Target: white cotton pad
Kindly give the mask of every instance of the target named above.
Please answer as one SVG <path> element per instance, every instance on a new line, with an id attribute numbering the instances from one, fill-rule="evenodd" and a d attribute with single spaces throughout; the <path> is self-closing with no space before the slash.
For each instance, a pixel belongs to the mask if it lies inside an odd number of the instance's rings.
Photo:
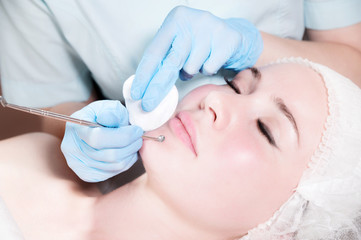
<path id="1" fill-rule="evenodd" d="M 174 112 L 178 103 L 178 89 L 174 86 L 167 95 L 154 110 L 150 112 L 146 112 L 142 110 L 141 104 L 141 100 L 136 101 L 132 99 L 130 94 L 131 88 L 132 83 L 134 78 L 134 74 L 124 82 L 123 89 L 123 95 L 125 100 L 125 104 L 127 109 L 129 113 L 129 120 L 130 124 L 139 126 L 145 131 L 147 131 L 155 129 L 167 122 Z"/>

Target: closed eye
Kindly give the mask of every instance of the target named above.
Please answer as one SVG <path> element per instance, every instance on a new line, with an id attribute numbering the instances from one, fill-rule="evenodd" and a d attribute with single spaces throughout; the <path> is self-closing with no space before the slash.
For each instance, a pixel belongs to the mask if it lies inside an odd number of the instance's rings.
<path id="1" fill-rule="evenodd" d="M 229 81 L 225 76 L 224 79 L 228 86 L 230 86 L 237 94 L 241 94 L 241 92 L 237 86 L 231 81 Z"/>
<path id="2" fill-rule="evenodd" d="M 257 119 L 257 126 L 259 131 L 268 141 L 271 145 L 277 148 L 279 148 L 278 147 L 272 134 L 272 133 L 267 125 L 263 123 L 260 119 Z M 233 81 L 229 81 L 225 76 L 224 79 L 228 86 L 232 88 L 237 94 L 241 94 L 241 92 L 237 86 L 235 85 Z"/>
<path id="3" fill-rule="evenodd" d="M 278 148 L 278 147 L 272 134 L 268 126 L 263 123 L 260 119 L 257 119 L 257 126 L 261 134 L 267 139 L 270 144 Z"/>

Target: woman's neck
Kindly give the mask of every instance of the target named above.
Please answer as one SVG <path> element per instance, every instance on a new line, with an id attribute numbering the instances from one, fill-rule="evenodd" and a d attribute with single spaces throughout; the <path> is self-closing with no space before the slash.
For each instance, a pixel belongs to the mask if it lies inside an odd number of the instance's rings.
<path id="1" fill-rule="evenodd" d="M 130 183 L 123 186 L 108 194 L 101 197 L 98 201 L 95 208 L 95 217 L 94 230 L 91 235 L 91 239 L 95 240 L 102 239 L 112 240 L 113 239 L 139 240 L 146 239 L 170 239 L 174 240 L 179 239 L 213 239 L 208 232 L 200 231 L 193 226 L 187 221 L 177 214 L 152 191 L 148 188 L 146 180 L 146 173 Z"/>

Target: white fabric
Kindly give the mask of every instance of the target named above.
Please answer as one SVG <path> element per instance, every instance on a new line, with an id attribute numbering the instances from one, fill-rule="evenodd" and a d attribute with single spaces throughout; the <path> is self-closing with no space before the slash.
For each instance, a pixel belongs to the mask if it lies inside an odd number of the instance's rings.
<path id="1" fill-rule="evenodd" d="M 249 231 L 248 235 L 244 236 L 241 240 L 263 240 L 298 239 L 307 240 L 330 239 L 354 240 L 361 239 L 361 89 L 345 77 L 324 66 L 297 58 L 279 60 L 276 64 L 292 62 L 306 65 L 318 72 L 324 80 L 327 89 L 329 114 L 325 126 L 325 130 L 320 145 L 313 155 L 308 168 L 304 173 L 294 194 L 274 215 L 270 220 Z"/>
<path id="2" fill-rule="evenodd" d="M 175 110 L 177 106 L 178 102 L 178 92 L 176 87 L 174 85 L 165 98 L 161 102 L 154 110 L 150 112 L 146 112 L 142 110 L 141 104 L 141 100 L 136 101 L 132 99 L 130 92 L 132 83 L 134 79 L 134 74 L 128 79 L 126 80 L 123 86 L 123 95 L 125 99 L 125 104 L 129 114 L 129 121 L 132 125 L 136 125 L 140 127 L 145 131 L 149 131 L 157 128 L 164 124 L 171 117 Z"/>
<path id="3" fill-rule="evenodd" d="M 69 101 L 83 101 L 89 98 L 91 90 L 91 78 L 95 80 L 106 98 L 122 100 L 122 87 L 125 80 L 134 73 L 145 49 L 170 10 L 177 5 L 182 5 L 207 10 L 222 18 L 239 17 L 247 18 L 261 30 L 281 37 L 301 39 L 304 33 L 303 0 L 251 0 L 164 0 L 154 1 L 132 0 L 42 0 L 12 0 L 10 1 L 0 1 L 0 67 L 3 95 L 10 102 L 17 104 L 35 107 L 45 107 Z M 198 84 L 198 81 L 191 80 L 188 84 Z M 203 76 L 198 78 L 200 82 L 208 77 Z"/>
<path id="4" fill-rule="evenodd" d="M 338 28 L 345 27 L 361 22 L 361 1 L 359 0 L 305 0 L 304 9 L 305 7 L 305 26 L 308 28 L 318 30 L 325 30 Z"/>
<path id="5" fill-rule="evenodd" d="M 9 240 L 22 240 L 24 239 L 17 225 L 13 219 L 4 202 L 0 196 L 0 239 Z"/>
<path id="6" fill-rule="evenodd" d="M 359 4 L 348 4 L 361 0 L 308 0 L 304 10 L 304 0 L 173 0 L 144 1 L 140 0 L 61 0 L 13 0 L 9 1 L 0 1 L 0 69 L 3 95 L 10 102 L 21 105 L 35 107 L 46 107 L 69 101 L 84 101 L 89 98 L 92 88 L 92 78 L 97 83 L 106 98 L 122 100 L 122 86 L 124 81 L 135 72 L 137 66 L 146 47 L 170 10 L 178 4 L 209 11 L 222 18 L 241 17 L 249 20 L 262 31 L 284 38 L 302 39 L 304 31 L 304 20 L 308 21 L 310 28 L 314 26 L 313 22 L 328 28 L 340 27 L 330 24 L 330 15 L 332 19 L 342 19 L 342 25 L 352 24 L 355 19 L 349 19 L 351 15 L 360 16 L 358 8 Z M 187 89 L 194 89 L 193 85 L 199 85 L 213 80 L 201 75 L 197 80 L 188 81 Z M 338 14 L 328 13 L 328 9 L 333 9 L 335 1 L 343 3 L 337 5 Z M 178 88 L 181 97 L 188 93 Z M 323 14 L 318 14 L 321 8 Z"/>

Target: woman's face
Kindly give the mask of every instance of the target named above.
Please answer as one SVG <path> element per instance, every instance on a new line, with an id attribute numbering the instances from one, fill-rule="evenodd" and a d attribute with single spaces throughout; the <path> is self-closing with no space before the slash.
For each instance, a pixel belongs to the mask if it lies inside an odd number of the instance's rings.
<path id="1" fill-rule="evenodd" d="M 327 98 L 325 88 L 320 76 L 312 70 L 299 64 L 277 64 L 259 69 L 260 76 L 249 69 L 241 72 L 233 79 L 233 84 L 241 93 L 237 93 L 229 86 L 205 85 L 194 90 L 181 101 L 174 116 L 165 125 L 147 134 L 155 136 L 161 134 L 167 138 L 164 142 L 145 141 L 140 153 L 146 169 L 149 186 L 170 206 L 184 217 L 187 221 L 205 228 L 221 232 L 225 231 L 240 234 L 269 219 L 278 208 L 290 197 L 309 161 L 320 141 L 327 112 Z"/>

